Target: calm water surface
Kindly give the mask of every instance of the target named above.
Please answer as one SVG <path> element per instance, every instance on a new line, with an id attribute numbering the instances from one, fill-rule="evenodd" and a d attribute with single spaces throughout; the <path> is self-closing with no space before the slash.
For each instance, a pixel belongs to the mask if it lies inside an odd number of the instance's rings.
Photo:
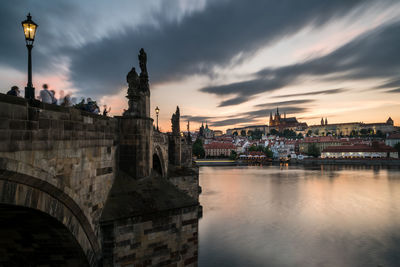
<path id="1" fill-rule="evenodd" d="M 324 166 L 311 168 L 271 166 L 267 167 L 200 167 L 200 183 L 203 189 L 200 201 L 203 207 L 203 217 L 199 223 L 199 266 L 336 266 L 340 267 L 353 266 L 400 266 L 400 169 L 394 169 L 341 166 Z"/>

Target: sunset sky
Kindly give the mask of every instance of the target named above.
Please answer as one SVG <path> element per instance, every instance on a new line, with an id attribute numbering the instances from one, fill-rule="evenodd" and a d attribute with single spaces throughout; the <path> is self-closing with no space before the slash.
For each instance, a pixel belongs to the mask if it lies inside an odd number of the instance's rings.
<path id="1" fill-rule="evenodd" d="M 34 21 L 39 25 L 33 51 L 33 83 L 38 93 L 44 82 L 57 92 L 61 90 L 77 98 L 90 97 L 111 106 L 113 115 L 119 115 L 127 105 L 126 92 L 127 88 L 126 75 L 132 67 L 138 68 L 137 54 L 142 46 L 147 52 L 150 82 L 152 117 L 156 106 L 160 108 L 160 126 L 163 131 L 170 131 L 170 118 L 178 104 L 181 110 L 181 127 L 185 129 L 187 119 L 191 120 L 191 130 L 197 129 L 202 121 L 207 121 L 211 128 L 220 130 L 247 125 L 268 123 L 269 113 L 279 106 L 279 110 L 310 124 L 318 124 L 323 116 L 329 123 L 358 121 L 367 122 L 385 122 L 389 116 L 400 126 L 400 2 L 387 0 L 372 1 L 350 0 L 150 0 L 143 1 L 71 0 L 48 1 L 2 0 L 0 4 L 0 92 L 6 93 L 13 84 L 23 88 L 26 84 L 27 54 L 21 23 L 30 11 Z"/>

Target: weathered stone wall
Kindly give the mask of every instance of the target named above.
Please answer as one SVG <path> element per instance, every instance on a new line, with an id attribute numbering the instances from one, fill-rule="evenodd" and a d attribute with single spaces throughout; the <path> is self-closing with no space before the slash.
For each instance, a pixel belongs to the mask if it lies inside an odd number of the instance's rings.
<path id="1" fill-rule="evenodd" d="M 115 161 L 117 120 L 96 115 L 75 109 L 46 104 L 36 101 L 30 104 L 24 99 L 0 94 L 0 152 L 1 168 L 7 170 L 31 176 L 43 180 L 61 190 L 77 203 L 87 218 L 96 234 L 98 234 L 98 220 L 115 176 Z"/>
<path id="2" fill-rule="evenodd" d="M 112 259 L 109 264 L 123 265 L 130 262 L 153 265 L 170 263 L 182 266 L 197 263 L 197 216 L 199 187 L 198 186 L 198 169 L 192 168 L 191 155 L 191 147 L 179 136 L 174 136 L 172 145 L 167 134 L 152 131 L 153 119 L 131 116 L 126 116 L 114 118 L 99 116 L 76 109 L 46 104 L 34 100 L 30 102 L 21 98 L 0 94 L 0 204 L 11 204 L 42 211 L 59 221 L 70 231 L 82 249 L 88 260 L 89 265 L 94 266 L 101 263 L 101 258 Z M 126 189 L 123 194 L 115 193 L 109 209 L 113 214 L 100 224 L 100 218 L 105 212 L 105 204 L 110 201 L 111 189 L 122 172 L 126 177 L 120 188 Z M 163 177 L 151 177 L 154 154 L 160 159 Z M 169 159 L 169 148 L 173 145 L 174 160 Z M 139 183 L 128 186 L 130 180 Z M 150 176 L 153 180 L 145 179 Z M 149 211 L 152 215 L 146 215 Z"/>
<path id="3" fill-rule="evenodd" d="M 199 171 L 198 167 L 191 167 L 193 168 L 188 168 L 176 169 L 168 178 L 169 181 L 179 189 L 192 197 L 197 200 L 198 200 L 200 192 L 199 179 Z"/>
<path id="4" fill-rule="evenodd" d="M 134 178 L 137 179 L 149 176 L 151 172 L 152 164 L 152 128 L 153 120 L 150 118 L 145 118 L 129 116 L 123 116 L 121 117 L 117 117 L 119 120 L 119 168 L 130 175 Z"/>
<path id="5" fill-rule="evenodd" d="M 191 207 L 139 217 L 136 217 L 115 221 L 107 226 L 104 237 L 104 247 L 108 247 L 105 257 L 108 261 L 103 262 L 107 266 L 197 266 L 198 244 L 198 207 Z"/>
<path id="6" fill-rule="evenodd" d="M 181 162 L 181 166 L 187 168 L 188 168 L 192 167 L 193 163 L 192 148 L 192 143 L 187 140 L 187 137 L 182 137 L 181 140 Z"/>

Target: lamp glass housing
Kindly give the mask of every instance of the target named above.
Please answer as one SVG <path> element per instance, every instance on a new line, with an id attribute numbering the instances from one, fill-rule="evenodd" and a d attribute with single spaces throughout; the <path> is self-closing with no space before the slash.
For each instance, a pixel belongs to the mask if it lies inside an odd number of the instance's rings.
<path id="1" fill-rule="evenodd" d="M 29 13 L 26 20 L 25 20 L 21 23 L 23 28 L 26 42 L 27 45 L 33 45 L 33 44 L 35 37 L 36 32 L 38 25 L 34 22 L 32 21 L 31 16 Z"/>

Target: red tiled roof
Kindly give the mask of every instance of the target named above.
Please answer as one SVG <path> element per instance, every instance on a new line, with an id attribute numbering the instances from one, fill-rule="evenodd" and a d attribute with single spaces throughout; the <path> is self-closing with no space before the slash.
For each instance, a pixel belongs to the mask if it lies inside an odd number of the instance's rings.
<path id="1" fill-rule="evenodd" d="M 341 141 L 331 136 L 322 136 L 320 137 L 305 137 L 303 141 L 302 139 L 302 142 L 309 143 L 314 143 L 331 142 L 339 142 Z"/>
<path id="2" fill-rule="evenodd" d="M 204 145 L 204 149 L 235 149 L 237 148 L 233 145 L 235 144 L 229 143 L 224 143 L 212 142 L 214 143 L 206 144 Z"/>
<path id="3" fill-rule="evenodd" d="M 364 144 L 355 144 L 357 145 L 337 146 L 331 146 L 327 147 L 322 151 L 325 152 L 397 152 L 397 150 L 389 146 L 382 144 L 371 146 Z"/>

